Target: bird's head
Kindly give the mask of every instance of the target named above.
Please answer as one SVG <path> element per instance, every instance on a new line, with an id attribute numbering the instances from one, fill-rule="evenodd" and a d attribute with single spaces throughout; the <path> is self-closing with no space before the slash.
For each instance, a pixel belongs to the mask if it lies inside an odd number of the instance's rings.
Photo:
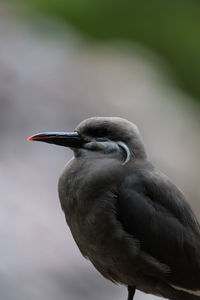
<path id="1" fill-rule="evenodd" d="M 105 155 L 117 155 L 122 159 L 124 164 L 133 159 L 145 159 L 146 155 L 145 148 L 140 134 L 136 125 L 124 119 L 116 117 L 93 117 L 83 121 L 77 126 L 73 132 L 43 132 L 30 137 L 28 140 L 40 141 L 59 145 L 72 148 L 76 156 L 94 153 L 101 153 Z"/>

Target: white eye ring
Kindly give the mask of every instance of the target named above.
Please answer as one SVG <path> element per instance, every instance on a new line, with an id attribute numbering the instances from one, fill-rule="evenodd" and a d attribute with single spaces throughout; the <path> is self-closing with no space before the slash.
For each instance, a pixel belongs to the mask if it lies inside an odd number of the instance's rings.
<path id="1" fill-rule="evenodd" d="M 130 151 L 128 147 L 124 142 L 118 141 L 117 144 L 123 149 L 126 154 L 126 157 L 125 161 L 121 164 L 124 165 L 130 160 L 130 155 L 131 157 L 130 152 Z"/>

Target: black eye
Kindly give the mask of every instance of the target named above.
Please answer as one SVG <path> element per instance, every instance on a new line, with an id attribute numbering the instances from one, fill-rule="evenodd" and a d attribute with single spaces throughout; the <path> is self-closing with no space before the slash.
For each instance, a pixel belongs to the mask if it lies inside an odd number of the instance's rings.
<path id="1" fill-rule="evenodd" d="M 106 137 L 108 133 L 106 128 L 89 128 L 89 129 L 85 131 L 85 134 L 92 137 L 102 138 Z"/>
<path id="2" fill-rule="evenodd" d="M 84 129 L 83 135 L 84 134 L 86 136 L 96 138 L 108 138 L 109 136 L 109 128 L 106 127 L 106 125 L 104 126 L 99 126 L 101 127 L 97 126 L 91 127 L 91 126 Z"/>
<path id="3" fill-rule="evenodd" d="M 96 128 L 95 136 L 98 137 L 105 137 L 107 134 L 107 130 L 103 128 L 98 128 L 97 130 Z"/>

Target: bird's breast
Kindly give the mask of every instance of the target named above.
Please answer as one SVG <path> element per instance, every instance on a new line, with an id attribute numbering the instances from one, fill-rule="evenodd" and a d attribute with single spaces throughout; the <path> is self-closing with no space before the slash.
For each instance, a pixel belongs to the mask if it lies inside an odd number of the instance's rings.
<path id="1" fill-rule="evenodd" d="M 117 198 L 117 189 L 123 177 L 123 171 L 121 166 L 116 162 L 105 161 L 89 163 L 84 161 L 73 161 L 66 168 L 60 178 L 59 183 L 59 195 L 62 207 L 65 214 L 67 223 L 78 246 L 83 255 L 89 258 L 98 269 L 109 270 L 110 265 L 114 271 L 114 265 L 118 271 L 123 265 L 127 267 L 130 262 L 130 257 L 136 255 L 138 251 L 138 246 L 129 236 L 124 230 L 117 218 L 116 204 Z M 120 269 L 120 272 L 116 271 L 112 278 L 116 281 L 120 281 L 117 277 L 116 273 L 123 273 Z M 126 261 L 129 256 L 129 261 Z"/>

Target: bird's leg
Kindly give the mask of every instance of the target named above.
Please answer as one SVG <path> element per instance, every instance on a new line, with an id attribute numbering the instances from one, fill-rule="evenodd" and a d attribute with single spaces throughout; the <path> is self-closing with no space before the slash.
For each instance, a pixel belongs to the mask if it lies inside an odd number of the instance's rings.
<path id="1" fill-rule="evenodd" d="M 128 299 L 126 300 L 133 300 L 133 299 L 135 292 L 136 288 L 132 286 L 128 286 Z"/>

